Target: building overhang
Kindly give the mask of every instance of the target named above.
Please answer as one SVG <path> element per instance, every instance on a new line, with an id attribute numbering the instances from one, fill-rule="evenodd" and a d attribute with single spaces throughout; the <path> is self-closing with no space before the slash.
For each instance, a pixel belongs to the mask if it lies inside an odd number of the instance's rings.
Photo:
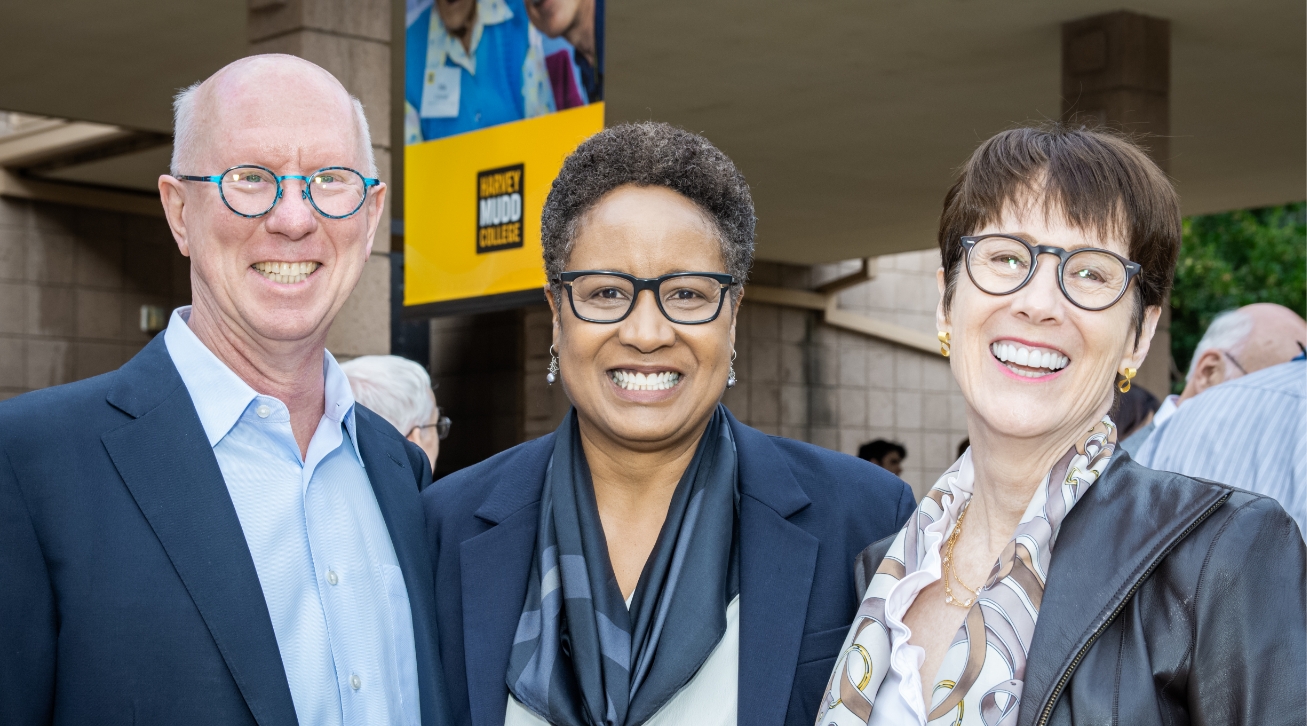
<path id="1" fill-rule="evenodd" d="M 798 263 L 824 262 L 932 247 L 942 198 L 957 168 L 981 139 L 1018 123 L 1058 118 L 1061 111 L 1061 23 L 1123 8 L 1100 0 L 837 0 L 789 3 L 715 3 L 687 0 L 634 3 L 607 2 L 606 82 L 609 123 L 645 119 L 664 120 L 707 135 L 737 162 L 751 184 L 757 204 L 759 258 Z M 0 26 L 0 109 L 114 127 L 92 142 L 78 136 L 63 150 L 45 148 L 43 180 L 148 192 L 167 165 L 172 95 L 245 53 L 248 8 L 280 0 L 217 0 L 200 4 L 146 0 L 74 0 L 63 3 L 11 3 Z M 1307 197 L 1307 10 L 1299 0 L 1133 0 L 1125 9 L 1171 20 L 1171 173 L 1180 191 L 1186 215 L 1280 203 Z"/>

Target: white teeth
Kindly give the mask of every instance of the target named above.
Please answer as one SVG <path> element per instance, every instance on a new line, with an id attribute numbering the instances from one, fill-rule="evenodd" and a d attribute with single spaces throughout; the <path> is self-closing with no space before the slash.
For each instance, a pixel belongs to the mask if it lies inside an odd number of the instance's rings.
<path id="1" fill-rule="evenodd" d="M 302 282 L 321 265 L 317 262 L 307 261 L 305 262 L 260 262 L 253 265 L 256 270 L 266 278 L 275 282 L 286 284 L 293 284 Z"/>
<path id="2" fill-rule="evenodd" d="M 672 388 L 679 383 L 680 374 L 668 371 L 646 374 L 645 373 L 620 370 L 610 371 L 610 377 L 616 385 L 626 390 L 664 390 Z"/>
<path id="3" fill-rule="evenodd" d="M 1002 362 L 1012 364 L 1007 367 L 1014 372 L 1025 377 L 1039 377 L 1047 374 L 1040 372 L 1035 372 L 1019 369 L 1013 366 L 1021 366 L 1029 368 L 1046 369 L 1050 371 L 1057 371 L 1069 365 L 1069 358 L 1050 350 L 1028 348 L 1010 343 L 996 343 L 991 345 L 991 353 Z"/>

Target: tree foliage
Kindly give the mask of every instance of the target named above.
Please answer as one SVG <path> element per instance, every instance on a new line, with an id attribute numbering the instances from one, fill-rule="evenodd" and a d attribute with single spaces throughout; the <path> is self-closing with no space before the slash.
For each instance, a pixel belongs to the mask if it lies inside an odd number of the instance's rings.
<path id="1" fill-rule="evenodd" d="M 1173 358 L 1181 371 L 1187 371 L 1190 359 L 1203 333 L 1215 315 L 1226 310 L 1257 302 L 1279 303 L 1303 315 L 1307 314 L 1307 203 L 1296 204 L 1191 217 L 1183 221 L 1183 238 L 1172 296 L 1171 346 Z"/>

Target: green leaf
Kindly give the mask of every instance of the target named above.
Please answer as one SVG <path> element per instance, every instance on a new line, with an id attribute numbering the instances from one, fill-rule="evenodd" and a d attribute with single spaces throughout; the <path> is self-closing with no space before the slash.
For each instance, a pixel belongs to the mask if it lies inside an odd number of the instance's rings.
<path id="1" fill-rule="evenodd" d="M 1211 320 L 1220 312 L 1256 302 L 1279 303 L 1307 317 L 1307 203 L 1301 203 L 1193 217 L 1183 220 L 1183 237 L 1172 296 L 1171 347 L 1174 359 L 1181 370 L 1186 371 L 1194 350 Z M 1174 384 L 1174 393 L 1184 388 L 1181 381 Z"/>

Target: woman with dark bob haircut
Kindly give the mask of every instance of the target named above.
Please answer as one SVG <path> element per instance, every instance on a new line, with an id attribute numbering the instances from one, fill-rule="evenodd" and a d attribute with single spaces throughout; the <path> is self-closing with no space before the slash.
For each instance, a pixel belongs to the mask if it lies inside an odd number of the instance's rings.
<path id="1" fill-rule="evenodd" d="M 1112 134 L 1054 125 L 1001 132 L 977 148 L 946 197 L 940 227 L 938 338 L 965 399 L 971 447 L 936 481 L 902 531 L 861 553 L 858 565 L 872 576 L 822 699 L 818 725 L 997 724 L 1301 724 L 1307 707 L 1307 651 L 1304 542 L 1296 525 L 1273 499 L 1216 483 L 1142 468 L 1117 447 L 1118 432 L 1110 414 L 1147 354 L 1173 275 L 1182 234 L 1178 198 L 1166 177 L 1135 145 Z"/>
<path id="2" fill-rule="evenodd" d="M 734 381 L 732 366 L 736 319 L 754 248 L 754 209 L 748 186 L 732 162 L 705 138 L 658 122 L 611 127 L 583 143 L 565 162 L 545 203 L 541 236 L 554 324 L 550 384 L 561 385 L 574 406 L 556 431 L 444 478 L 423 492 L 433 551 L 442 660 L 455 723 L 477 726 L 812 725 L 821 691 L 858 604 L 852 566 L 859 551 L 900 528 L 916 504 L 906 484 L 870 463 L 793 440 L 769 436 L 739 423 L 719 401 Z"/>

